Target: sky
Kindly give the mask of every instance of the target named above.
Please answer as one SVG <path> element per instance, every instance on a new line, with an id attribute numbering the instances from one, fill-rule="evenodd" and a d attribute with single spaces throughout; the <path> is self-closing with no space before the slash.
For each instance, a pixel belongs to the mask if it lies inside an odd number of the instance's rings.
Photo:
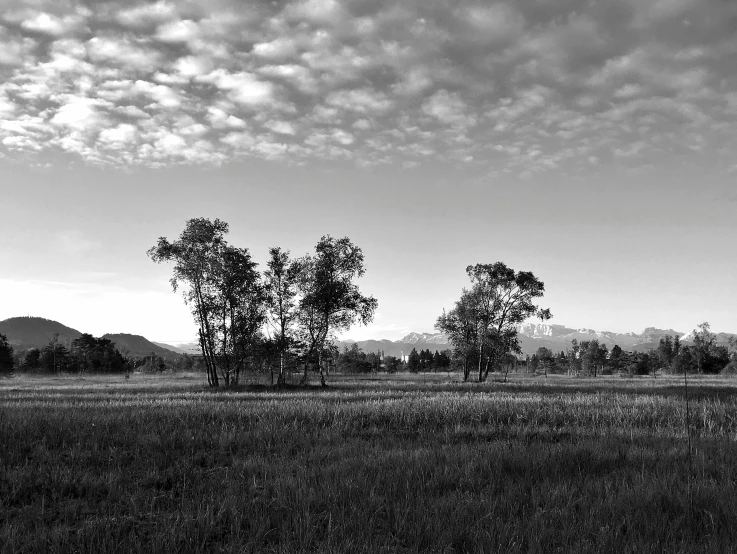
<path id="1" fill-rule="evenodd" d="M 89 333 L 125 332 L 172 344 L 193 340 L 196 329 L 186 306 L 170 286 L 171 267 L 154 264 L 145 254 L 161 235 L 175 240 L 190 217 L 220 218 L 230 224 L 229 242 L 248 249 L 263 268 L 270 246 L 280 246 L 298 257 L 311 251 L 322 235 L 347 236 L 364 251 L 367 272 L 358 285 L 380 301 L 374 323 L 351 329 L 345 337 L 398 339 L 408 332 L 432 332 L 435 319 L 461 296 L 468 264 L 504 262 L 515 270 L 532 271 L 547 287 L 542 306 L 551 308 L 554 324 L 635 333 L 652 326 L 685 332 L 707 320 L 714 331 L 737 332 L 737 2 L 721 0 L 530 0 L 504 1 L 303 0 L 262 2 L 219 0 L 170 2 L 45 0 L 0 0 L 0 319 L 23 315 L 47 317 Z"/>

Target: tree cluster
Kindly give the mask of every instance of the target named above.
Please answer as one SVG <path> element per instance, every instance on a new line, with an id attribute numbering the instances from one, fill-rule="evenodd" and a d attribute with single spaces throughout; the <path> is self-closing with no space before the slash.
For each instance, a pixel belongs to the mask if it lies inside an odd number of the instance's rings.
<path id="1" fill-rule="evenodd" d="M 540 347 L 526 362 L 528 369 L 536 373 L 562 373 L 592 376 L 599 374 L 625 373 L 631 375 L 653 375 L 659 372 L 678 374 L 689 373 L 715 374 L 720 373 L 737 373 L 737 337 L 732 337 L 726 345 L 718 344 L 715 336 L 710 330 L 709 323 L 702 323 L 694 333 L 693 345 L 683 345 L 678 336 L 667 335 L 660 340 L 657 347 L 648 352 L 627 352 L 617 345 L 613 346 L 611 350 L 596 340 L 578 342 L 574 338 L 568 351 L 554 355 L 548 348 Z"/>
<path id="2" fill-rule="evenodd" d="M 673 337 L 667 336 L 660 340 L 658 347 L 653 353 L 654 361 L 656 368 L 668 373 L 693 373 L 714 374 L 722 372 L 730 373 L 737 369 L 737 339 L 733 336 L 727 345 L 721 345 L 717 343 L 716 335 L 711 332 L 709 323 L 704 322 L 694 330 L 693 345 L 683 345 L 678 336 Z"/>
<path id="3" fill-rule="evenodd" d="M 130 369 L 132 363 L 115 346 L 111 340 L 103 338 L 96 338 L 89 334 L 83 334 L 69 344 L 62 342 L 56 332 L 41 349 L 34 348 L 28 349 L 18 363 L 20 369 L 50 373 L 72 372 L 77 373 L 120 373 Z"/>
<path id="4" fill-rule="evenodd" d="M 383 368 L 384 355 L 382 351 L 365 353 L 355 342 L 350 347 L 346 346 L 341 353 L 337 355 L 335 362 L 336 369 L 340 371 L 352 373 L 368 373 L 381 371 Z"/>
<path id="5" fill-rule="evenodd" d="M 407 358 L 407 368 L 412 372 L 443 371 L 449 370 L 451 363 L 452 351 L 437 351 L 433 354 L 429 349 L 423 349 L 418 352 L 414 347 Z"/>
<path id="6" fill-rule="evenodd" d="M 333 359 L 332 342 L 336 335 L 357 323 L 365 324 L 371 321 L 377 307 L 376 299 L 362 295 L 354 281 L 365 273 L 363 252 L 347 238 L 322 237 L 315 247 L 315 252 L 292 260 L 289 253 L 277 247 L 270 249 L 266 272 L 261 276 L 248 250 L 231 246 L 225 239 L 229 225 L 223 221 L 198 218 L 187 221 L 181 236 L 173 243 L 163 237 L 147 252 L 154 262 L 174 262 L 174 274 L 170 282 L 175 291 L 182 287 L 185 302 L 189 305 L 198 328 L 200 346 L 209 384 L 213 386 L 238 384 L 240 375 L 245 368 L 278 370 L 277 383 L 284 384 L 287 369 L 300 362 L 303 368 L 303 382 L 307 381 L 309 368 L 317 368 L 324 386 L 326 372 Z"/>

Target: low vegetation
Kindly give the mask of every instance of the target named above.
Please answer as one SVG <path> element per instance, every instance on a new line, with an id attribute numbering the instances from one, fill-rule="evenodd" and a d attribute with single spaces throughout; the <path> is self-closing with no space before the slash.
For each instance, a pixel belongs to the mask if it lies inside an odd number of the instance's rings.
<path id="1" fill-rule="evenodd" d="M 737 542 L 737 503 L 737 386 L 730 381 L 698 377 L 691 380 L 691 457 L 688 453 L 682 383 L 670 378 L 509 378 L 508 382 L 462 383 L 459 376 L 418 375 L 373 376 L 359 378 L 332 375 L 330 388 L 256 387 L 222 390 L 205 387 L 202 376 L 164 378 L 141 375 L 76 378 L 21 376 L 0 381 L 0 552 L 373 552 L 729 552 Z"/>

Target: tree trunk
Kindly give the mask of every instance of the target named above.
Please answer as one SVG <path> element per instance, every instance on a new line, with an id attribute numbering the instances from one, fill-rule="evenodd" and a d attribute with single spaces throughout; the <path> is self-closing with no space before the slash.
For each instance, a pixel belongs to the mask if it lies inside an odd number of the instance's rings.
<path id="1" fill-rule="evenodd" d="M 321 348 L 318 352 L 318 364 L 320 373 L 321 385 L 322 387 L 326 387 L 325 372 L 324 374 L 322 355 L 322 350 Z"/>
<path id="2" fill-rule="evenodd" d="M 479 343 L 478 355 L 479 357 L 478 364 L 479 378 L 479 382 L 482 382 L 484 380 L 483 377 L 483 340 L 480 340 Z"/>

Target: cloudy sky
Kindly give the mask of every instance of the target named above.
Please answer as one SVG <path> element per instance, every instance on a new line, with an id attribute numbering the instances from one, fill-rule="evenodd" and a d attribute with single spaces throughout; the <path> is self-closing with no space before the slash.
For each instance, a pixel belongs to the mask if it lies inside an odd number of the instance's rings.
<path id="1" fill-rule="evenodd" d="M 531 270 L 544 281 L 554 323 L 616 331 L 640 331 L 647 325 L 687 331 L 706 319 L 715 330 L 737 331 L 737 256 L 737 3 L 729 0 L 522 0 L 506 2 L 431 0 L 306 0 L 263 2 L 219 0 L 173 2 L 41 0 L 0 0 L 0 319 L 29 314 L 53 318 L 86 332 L 135 332 L 159 341 L 186 341 L 195 333 L 186 308 L 168 287 L 169 267 L 154 265 L 144 254 L 160 235 L 175 238 L 190 217 L 218 217 L 231 223 L 230 242 L 249 249 L 263 263 L 269 246 L 278 245 L 302 256 L 324 235 L 347 236 L 364 249 L 368 270 L 361 287 L 380 300 L 379 314 L 372 327 L 350 331 L 349 336 L 398 338 L 408 331 L 431 331 L 435 318 L 459 296 L 468 263 L 503 261 L 515 269 Z"/>

